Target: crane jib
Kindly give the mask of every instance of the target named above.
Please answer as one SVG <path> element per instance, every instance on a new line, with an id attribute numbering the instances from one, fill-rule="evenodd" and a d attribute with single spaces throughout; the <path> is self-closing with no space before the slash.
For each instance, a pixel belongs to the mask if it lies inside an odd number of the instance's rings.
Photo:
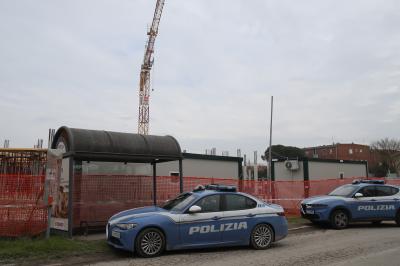
<path id="1" fill-rule="evenodd" d="M 147 33 L 148 37 L 147 43 L 145 47 L 145 52 L 141 69 L 139 89 L 139 105 L 138 128 L 138 133 L 146 135 L 148 134 L 149 126 L 149 105 L 150 83 L 150 71 L 153 64 L 152 54 L 154 53 L 154 45 L 156 37 L 158 33 L 158 29 L 160 21 L 165 0 L 157 0 L 152 23 L 151 27 Z"/>

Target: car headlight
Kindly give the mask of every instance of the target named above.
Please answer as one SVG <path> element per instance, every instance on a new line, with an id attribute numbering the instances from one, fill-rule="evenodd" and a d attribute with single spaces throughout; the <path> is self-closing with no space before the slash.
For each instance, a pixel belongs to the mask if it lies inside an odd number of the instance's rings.
<path id="1" fill-rule="evenodd" d="M 129 230 L 134 228 L 138 225 L 135 223 L 120 223 L 116 224 L 116 228 L 117 227 L 120 229 L 125 230 Z"/>
<path id="2" fill-rule="evenodd" d="M 325 204 L 324 204 L 307 204 L 306 207 L 309 208 L 325 208 L 329 206 Z"/>

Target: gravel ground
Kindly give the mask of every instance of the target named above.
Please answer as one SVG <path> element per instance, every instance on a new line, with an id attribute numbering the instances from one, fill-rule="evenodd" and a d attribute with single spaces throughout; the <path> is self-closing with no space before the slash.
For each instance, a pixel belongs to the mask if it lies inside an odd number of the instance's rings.
<path id="1" fill-rule="evenodd" d="M 99 266 L 113 265 L 117 266 L 122 265 L 128 265 L 137 266 L 146 265 L 173 266 L 188 265 L 192 266 L 203 265 L 209 266 L 214 265 L 228 266 L 241 265 L 275 265 L 279 266 L 288 265 L 292 266 L 313 265 L 329 265 L 333 266 L 350 265 L 399 265 L 400 257 L 400 228 L 396 227 L 394 223 L 387 223 L 380 226 L 360 225 L 355 225 L 348 229 L 344 230 L 319 229 L 290 235 L 285 239 L 274 244 L 270 249 L 262 251 L 253 250 L 245 247 L 237 248 L 231 248 L 166 252 L 165 254 L 159 257 L 150 259 L 134 258 L 128 258 L 125 256 L 121 259 L 93 264 Z"/>

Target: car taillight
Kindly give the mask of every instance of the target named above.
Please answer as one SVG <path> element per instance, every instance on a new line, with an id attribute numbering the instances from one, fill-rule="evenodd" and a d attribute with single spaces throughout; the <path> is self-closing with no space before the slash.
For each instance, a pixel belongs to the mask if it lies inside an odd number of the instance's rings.
<path id="1" fill-rule="evenodd" d="M 285 216 L 285 213 L 283 212 L 278 212 L 277 215 L 280 216 Z"/>

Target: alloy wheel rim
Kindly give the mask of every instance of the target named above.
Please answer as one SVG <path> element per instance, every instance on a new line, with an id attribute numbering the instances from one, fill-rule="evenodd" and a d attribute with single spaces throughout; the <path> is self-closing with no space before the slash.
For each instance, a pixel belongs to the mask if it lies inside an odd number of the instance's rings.
<path id="1" fill-rule="evenodd" d="M 260 226 L 255 230 L 254 235 L 254 240 L 256 244 L 260 247 L 266 247 L 270 244 L 272 237 L 271 232 L 268 226 Z"/>
<path id="2" fill-rule="evenodd" d="M 147 233 L 143 236 L 143 237 L 140 244 L 142 249 L 145 253 L 149 255 L 153 255 L 157 253 L 161 250 L 162 246 L 162 238 L 160 234 L 156 232 L 152 231 Z"/>
<path id="3" fill-rule="evenodd" d="M 335 223 L 338 227 L 342 227 L 341 228 L 346 226 L 348 221 L 347 215 L 341 212 L 337 214 L 336 214 L 335 219 Z"/>

